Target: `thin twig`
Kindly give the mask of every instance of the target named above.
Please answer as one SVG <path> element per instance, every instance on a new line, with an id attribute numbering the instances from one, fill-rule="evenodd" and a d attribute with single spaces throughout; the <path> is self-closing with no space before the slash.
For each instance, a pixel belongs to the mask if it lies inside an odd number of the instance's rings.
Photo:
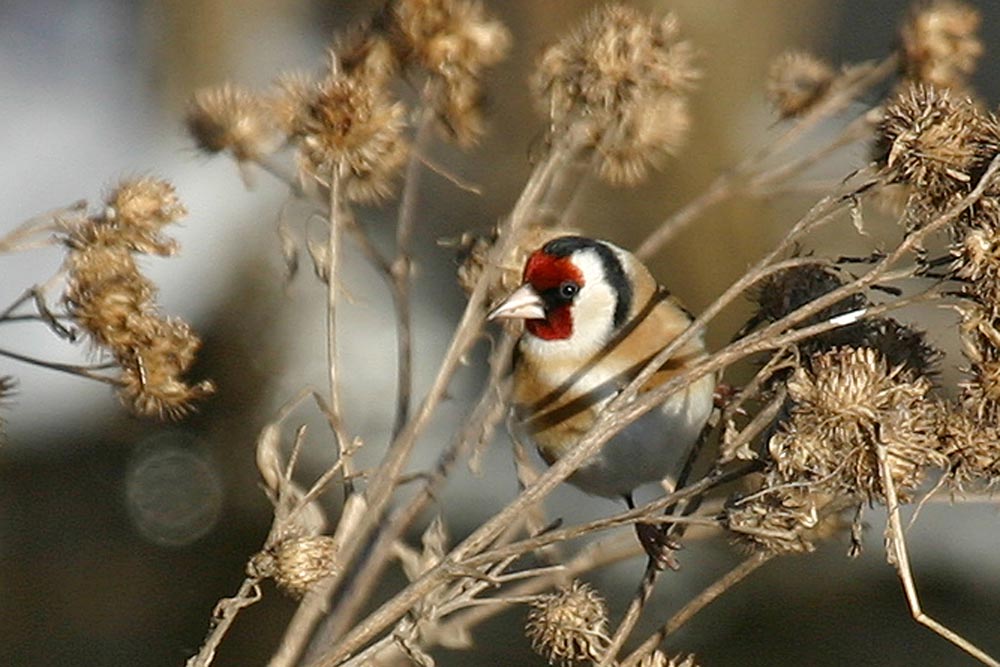
<path id="1" fill-rule="evenodd" d="M 240 611 L 245 608 L 259 601 L 262 597 L 257 578 L 247 577 L 242 583 L 236 596 L 222 600 L 217 604 L 212 617 L 212 626 L 198 653 L 187 661 L 186 667 L 209 667 L 214 659 L 218 647 Z"/>
<path id="2" fill-rule="evenodd" d="M 662 640 L 675 631 L 712 602 L 774 557 L 774 553 L 758 552 L 747 558 L 705 589 L 688 603 L 647 639 L 621 663 L 621 667 L 635 667 L 641 659 L 657 648 Z"/>

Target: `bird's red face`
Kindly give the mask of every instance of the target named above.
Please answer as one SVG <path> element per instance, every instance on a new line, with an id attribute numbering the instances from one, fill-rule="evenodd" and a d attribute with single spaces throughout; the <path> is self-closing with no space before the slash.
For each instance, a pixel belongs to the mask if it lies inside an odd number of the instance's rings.
<path id="1" fill-rule="evenodd" d="M 525 324 L 526 330 L 533 335 L 544 340 L 565 340 L 573 335 L 573 299 L 584 284 L 583 274 L 573 262 L 570 256 L 553 256 L 543 249 L 535 252 L 529 257 L 524 270 L 524 282 L 538 294 L 545 305 L 545 317 L 541 319 L 526 319 Z"/>

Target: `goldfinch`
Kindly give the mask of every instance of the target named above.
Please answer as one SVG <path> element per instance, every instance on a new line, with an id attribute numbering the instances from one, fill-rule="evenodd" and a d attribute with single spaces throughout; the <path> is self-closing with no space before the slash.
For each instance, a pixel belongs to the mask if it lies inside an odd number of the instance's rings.
<path id="1" fill-rule="evenodd" d="M 525 322 L 514 369 L 512 400 L 516 429 L 535 443 L 543 459 L 551 465 L 575 445 L 596 421 L 602 409 L 651 359 L 691 324 L 692 316 L 657 283 L 646 267 L 632 254 L 608 242 L 576 236 L 562 236 L 549 241 L 530 255 L 523 270 L 523 284 L 492 310 L 488 319 L 520 319 Z M 706 374 L 675 393 L 661 405 L 622 430 L 567 480 L 586 492 L 601 496 L 623 498 L 633 508 L 632 492 L 638 486 L 676 475 L 677 468 L 697 438 L 712 410 L 716 378 Z M 692 337 L 653 377 L 643 390 L 655 388 L 707 354 L 701 337 Z M 664 555 L 663 544 L 655 545 L 660 532 L 652 526 L 637 524 L 637 531 L 645 548 L 661 565 L 672 564 Z"/>

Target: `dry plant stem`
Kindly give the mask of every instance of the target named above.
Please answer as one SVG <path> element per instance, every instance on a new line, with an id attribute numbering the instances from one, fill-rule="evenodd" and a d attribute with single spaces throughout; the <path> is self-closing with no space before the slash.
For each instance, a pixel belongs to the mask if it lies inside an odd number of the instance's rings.
<path id="1" fill-rule="evenodd" d="M 95 372 L 109 367 L 107 365 L 87 366 L 81 366 L 48 361 L 1 349 L 0 356 L 16 360 L 21 362 L 86 378 L 114 386 L 121 386 L 120 380 Z"/>
<path id="2" fill-rule="evenodd" d="M 421 112 L 413 147 L 405 173 L 403 190 L 400 201 L 396 229 L 396 256 L 391 266 L 393 300 L 396 313 L 397 335 L 397 390 L 395 414 L 392 431 L 393 438 L 397 437 L 408 420 L 412 393 L 412 310 L 411 289 L 412 241 L 417 211 L 416 205 L 421 173 L 421 162 L 417 155 L 430 143 L 435 115 L 431 109 L 424 108 Z"/>
<path id="3" fill-rule="evenodd" d="M 635 667 L 641 659 L 657 648 L 663 639 L 680 627 L 712 602 L 774 557 L 773 553 L 760 552 L 750 556 L 728 572 L 690 601 L 667 621 L 665 625 L 648 638 L 621 663 L 621 667 Z"/>
<path id="4" fill-rule="evenodd" d="M 638 588 L 629 605 L 623 618 L 615 632 L 598 667 L 609 667 L 615 664 L 618 653 L 634 629 L 655 587 L 657 581 L 662 571 L 658 569 L 655 563 L 650 559 Z"/>
<path id="5" fill-rule="evenodd" d="M 462 458 L 476 438 L 489 437 L 495 429 L 509 390 L 509 383 L 502 379 L 509 369 L 511 356 L 516 342 L 515 337 L 505 333 L 491 355 L 490 372 L 485 384 L 486 389 L 454 443 L 440 456 L 436 468 L 415 496 L 403 507 L 396 511 L 385 527 L 381 529 L 367 559 L 321 633 L 320 641 L 339 637 L 348 629 L 370 597 L 392 555 L 391 545 L 400 539 L 433 500 L 456 462 Z M 496 405 L 497 401 L 501 403 L 499 411 Z M 492 387 L 500 387 L 495 393 Z"/>
<path id="6" fill-rule="evenodd" d="M 87 204 L 85 200 L 79 200 L 67 206 L 55 209 L 30 218 L 0 237 L 0 253 L 7 254 L 53 245 L 59 242 L 55 237 L 41 239 L 35 238 L 39 235 L 57 232 L 60 228 L 57 221 L 61 214 L 70 214 L 79 213 L 85 210 Z"/>
<path id="7" fill-rule="evenodd" d="M 823 120 L 841 111 L 863 91 L 892 75 L 897 66 L 897 56 L 893 55 L 847 79 L 844 84 L 829 93 L 826 98 L 790 127 L 780 136 L 757 153 L 748 157 L 731 169 L 721 174 L 698 197 L 663 221 L 639 246 L 635 254 L 641 259 L 648 259 L 665 245 L 676 233 L 699 217 L 710 207 L 733 196 L 749 183 L 748 179 L 768 159 L 784 150 Z M 797 172 L 782 173 L 779 168 L 774 171 L 774 177 L 787 177 Z"/>
<path id="8" fill-rule="evenodd" d="M 329 409 L 335 421 L 333 425 L 337 442 L 338 454 L 348 447 L 348 440 L 343 424 L 340 393 L 336 322 L 341 240 L 341 234 L 343 226 L 344 212 L 342 208 L 342 171 L 347 167 L 339 164 L 332 170 L 329 189 L 329 235 L 326 261 L 327 291 L 327 354 L 329 389 Z"/>
<path id="9" fill-rule="evenodd" d="M 923 238 L 953 221 L 962 211 L 980 198 L 1000 166 L 999 156 L 993 160 L 974 190 L 957 204 L 930 223 L 908 235 L 893 252 L 888 254 L 867 273 L 856 280 L 804 306 L 769 326 L 734 343 L 658 388 L 636 398 L 635 393 L 671 355 L 726 304 L 766 274 L 769 264 L 802 233 L 829 219 L 838 204 L 843 204 L 844 199 L 828 197 L 816 205 L 779 246 L 724 294 L 683 333 L 654 358 L 612 402 L 589 432 L 565 455 L 542 475 L 532 487 L 528 488 L 451 552 L 442 564 L 431 570 L 369 616 L 317 663 L 323 667 L 333 667 L 399 619 L 413 604 L 448 578 L 448 566 L 459 563 L 488 546 L 518 515 L 547 495 L 611 437 L 683 385 L 707 373 L 714 372 L 748 355 L 769 349 L 777 349 L 839 324 L 829 322 L 777 335 L 848 295 L 868 287 L 883 277 L 889 267 L 914 248 Z"/>
<path id="10" fill-rule="evenodd" d="M 530 211 L 534 210 L 566 162 L 575 159 L 579 142 L 570 137 L 566 144 L 554 150 L 536 169 L 504 226 L 500 241 L 491 255 L 491 259 L 470 296 L 462 317 L 432 385 L 418 410 L 389 448 L 366 491 L 371 520 L 359 525 L 357 533 L 347 539 L 336 557 L 335 570 L 343 573 L 377 525 L 391 497 L 400 472 L 416 442 L 445 393 L 447 387 L 462 359 L 477 337 L 484 318 L 483 310 L 487 288 L 498 271 L 499 260 L 509 252 L 515 240 L 515 232 L 527 222 Z M 392 611 L 387 622 L 381 616 L 375 623 L 358 625 L 339 645 L 335 645 L 317 664 L 336 665 L 396 619 L 396 611 Z M 490 539 L 502 532 L 503 525 L 493 524 Z M 334 589 L 342 579 L 334 576 Z M 444 572 L 440 566 L 433 571 Z"/>
<path id="11" fill-rule="evenodd" d="M 890 559 L 893 563 L 901 580 L 911 613 L 916 622 L 928 628 L 986 665 L 993 667 L 1000 667 L 1000 663 L 995 659 L 960 635 L 924 613 L 917 593 L 909 560 L 899 508 L 899 502 L 894 483 L 887 447 L 881 441 L 877 441 L 875 446 L 880 470 L 880 475 L 887 504 L 889 533 L 886 546 L 889 551 Z"/>
<path id="12" fill-rule="evenodd" d="M 967 196 L 924 226 L 909 233 L 892 252 L 888 253 L 862 276 L 814 300 L 770 325 L 727 346 L 709 358 L 654 390 L 636 398 L 637 391 L 672 355 L 683 344 L 724 306 L 761 279 L 777 255 L 804 233 L 829 219 L 832 213 L 829 209 L 833 203 L 843 205 L 845 199 L 828 197 L 820 202 L 801 220 L 778 246 L 730 288 L 693 322 L 691 326 L 651 360 L 609 405 L 593 431 L 602 430 L 608 421 L 616 421 L 618 425 L 609 429 L 609 437 L 658 404 L 684 384 L 708 373 L 717 371 L 746 356 L 769 349 L 777 349 L 829 328 L 836 328 L 844 323 L 834 321 L 790 331 L 793 326 L 850 295 L 861 291 L 886 278 L 890 268 L 906 255 L 917 249 L 926 237 L 950 224 L 967 208 L 980 199 L 1000 168 L 1000 156 L 994 158 L 976 186 Z M 872 308 L 865 311 L 869 316 L 876 310 Z"/>
<path id="13" fill-rule="evenodd" d="M 217 649 L 239 612 L 243 609 L 259 601 L 262 598 L 258 579 L 248 577 L 243 581 L 236 596 L 221 600 L 217 605 L 213 613 L 213 622 L 212 627 L 198 654 L 190 658 L 186 663 L 186 667 L 208 667 L 214 659 Z"/>

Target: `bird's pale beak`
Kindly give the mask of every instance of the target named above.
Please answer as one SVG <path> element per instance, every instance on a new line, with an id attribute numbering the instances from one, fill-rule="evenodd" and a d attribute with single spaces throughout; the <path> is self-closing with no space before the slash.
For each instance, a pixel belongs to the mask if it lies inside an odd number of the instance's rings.
<path id="1" fill-rule="evenodd" d="M 522 319 L 526 320 L 546 318 L 543 300 L 530 284 L 524 284 L 493 309 L 487 316 L 487 320 L 502 319 Z"/>

